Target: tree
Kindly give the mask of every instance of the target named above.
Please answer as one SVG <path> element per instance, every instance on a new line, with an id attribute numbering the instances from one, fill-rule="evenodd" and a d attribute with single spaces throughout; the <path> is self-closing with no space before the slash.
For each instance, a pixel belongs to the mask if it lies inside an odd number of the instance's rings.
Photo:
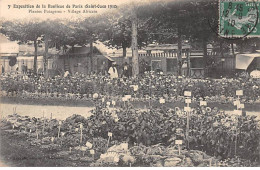
<path id="1" fill-rule="evenodd" d="M 10 40 L 17 40 L 26 43 L 30 41 L 33 41 L 35 51 L 34 52 L 34 58 L 33 71 L 35 75 L 37 72 L 37 52 L 38 42 L 38 38 L 42 36 L 43 32 L 42 26 L 40 22 L 34 21 L 25 22 L 13 21 L 7 21 L 3 23 L 2 24 L 1 33 L 2 33 L 7 36 Z"/>

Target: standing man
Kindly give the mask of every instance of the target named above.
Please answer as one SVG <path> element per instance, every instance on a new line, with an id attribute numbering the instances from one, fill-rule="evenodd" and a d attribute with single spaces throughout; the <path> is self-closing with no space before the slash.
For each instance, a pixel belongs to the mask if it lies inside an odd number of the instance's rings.
<path id="1" fill-rule="evenodd" d="M 188 61 L 184 61 L 183 65 L 182 66 L 182 74 L 185 78 L 187 75 L 188 69 L 187 62 Z"/>
<path id="2" fill-rule="evenodd" d="M 127 63 L 126 61 L 123 67 L 123 76 L 127 77 L 128 79 L 129 77 L 129 68 Z"/>
<path id="3" fill-rule="evenodd" d="M 109 68 L 108 72 L 110 76 L 111 79 L 118 78 L 118 72 L 116 66 L 116 62 L 113 62 L 111 67 Z"/>

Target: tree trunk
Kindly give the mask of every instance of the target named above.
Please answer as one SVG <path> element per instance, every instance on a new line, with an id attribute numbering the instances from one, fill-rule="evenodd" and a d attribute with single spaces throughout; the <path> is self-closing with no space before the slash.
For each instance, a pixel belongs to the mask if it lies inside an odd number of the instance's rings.
<path id="1" fill-rule="evenodd" d="M 90 73 L 94 72 L 93 71 L 93 40 L 91 37 L 90 44 Z"/>
<path id="2" fill-rule="evenodd" d="M 181 33 L 180 29 L 181 30 L 179 26 L 178 29 L 178 49 L 177 58 L 178 68 L 177 75 L 180 76 L 181 76 L 182 61 L 182 37 Z"/>
<path id="3" fill-rule="evenodd" d="M 133 65 L 132 70 L 133 76 L 136 77 L 139 73 L 139 67 L 138 54 L 137 37 L 137 17 L 135 11 L 133 11 L 132 29 L 132 61 Z"/>
<path id="4" fill-rule="evenodd" d="M 34 74 L 37 74 L 37 39 L 35 39 L 34 42 L 35 53 L 34 54 L 34 61 L 33 70 Z"/>
<path id="5" fill-rule="evenodd" d="M 43 61 L 43 65 L 44 69 L 43 67 L 44 75 L 45 77 L 48 76 L 47 73 L 48 75 L 47 70 L 47 66 L 48 52 L 49 45 L 48 40 L 49 40 L 49 36 L 46 34 L 44 39 L 45 47 L 45 52 Z"/>
<path id="6" fill-rule="evenodd" d="M 207 58 L 207 41 L 205 37 L 203 39 L 203 52 L 204 64 L 204 68 L 206 68 Z"/>
<path id="7" fill-rule="evenodd" d="M 205 36 L 203 39 L 203 58 L 204 64 L 203 62 L 204 67 L 203 65 L 204 69 L 204 76 L 206 76 L 205 72 L 206 74 L 206 67 L 208 62 L 207 51 L 207 40 Z"/>
<path id="8" fill-rule="evenodd" d="M 127 50 L 126 52 L 127 45 L 126 47 L 126 42 L 123 41 L 122 44 L 123 53 L 123 57 L 126 57 L 126 54 Z"/>

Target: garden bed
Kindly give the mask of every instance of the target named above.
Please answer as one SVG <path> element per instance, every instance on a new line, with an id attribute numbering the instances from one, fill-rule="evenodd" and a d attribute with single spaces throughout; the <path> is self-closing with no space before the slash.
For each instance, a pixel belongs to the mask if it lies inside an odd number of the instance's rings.
<path id="1" fill-rule="evenodd" d="M 19 166 L 36 166 L 41 165 L 40 160 L 43 162 L 53 159 L 49 164 L 52 166 L 102 166 L 259 166 L 259 141 L 260 135 L 259 124 L 254 116 L 248 116 L 228 115 L 221 111 L 215 108 L 205 107 L 198 107 L 191 111 L 188 120 L 186 111 L 180 110 L 175 110 L 165 107 L 149 110 L 138 110 L 127 106 L 120 109 L 109 110 L 104 103 L 96 102 L 96 109 L 92 110 L 92 115 L 88 118 L 78 115 L 74 115 L 69 117 L 63 121 L 54 119 L 27 117 L 16 114 L 10 115 L 1 120 L 1 135 L 3 136 L 1 146 L 6 148 L 0 151 L 7 162 L 11 160 Z M 34 156 L 29 154 L 31 152 L 40 153 L 35 161 L 29 161 Z M 18 150 L 13 154 L 8 154 L 8 148 Z M 69 160 L 66 165 L 62 162 Z M 186 125 L 189 119 L 189 126 Z"/>

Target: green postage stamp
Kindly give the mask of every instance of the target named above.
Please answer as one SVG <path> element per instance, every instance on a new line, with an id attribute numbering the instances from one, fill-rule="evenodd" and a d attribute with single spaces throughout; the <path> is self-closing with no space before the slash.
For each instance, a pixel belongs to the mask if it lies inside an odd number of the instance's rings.
<path id="1" fill-rule="evenodd" d="M 223 37 L 230 38 L 256 37 L 260 37 L 260 24 L 259 20 L 260 6 L 260 1 L 258 0 L 220 0 L 219 3 L 219 35 Z"/>

